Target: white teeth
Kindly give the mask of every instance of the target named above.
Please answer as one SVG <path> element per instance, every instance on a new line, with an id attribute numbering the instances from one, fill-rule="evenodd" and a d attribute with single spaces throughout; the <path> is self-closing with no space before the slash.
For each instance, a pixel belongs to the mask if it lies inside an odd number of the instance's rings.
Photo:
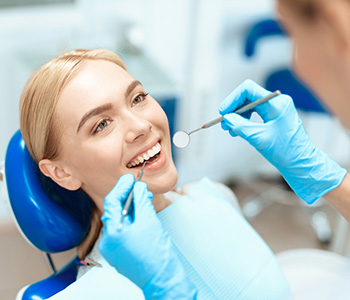
<path id="1" fill-rule="evenodd" d="M 129 168 L 130 168 L 138 165 L 149 159 L 159 153 L 161 149 L 161 145 L 158 143 L 156 145 L 144 153 L 140 155 L 133 161 L 126 166 Z"/>
<path id="2" fill-rule="evenodd" d="M 148 150 L 148 154 L 150 158 L 151 157 L 155 156 L 155 154 L 157 154 L 159 152 L 157 147 L 155 145 L 152 149 Z"/>
<path id="3" fill-rule="evenodd" d="M 154 154 L 153 148 L 149 150 L 148 150 L 147 154 L 149 157 L 153 157 L 154 156 L 153 152 Z"/>

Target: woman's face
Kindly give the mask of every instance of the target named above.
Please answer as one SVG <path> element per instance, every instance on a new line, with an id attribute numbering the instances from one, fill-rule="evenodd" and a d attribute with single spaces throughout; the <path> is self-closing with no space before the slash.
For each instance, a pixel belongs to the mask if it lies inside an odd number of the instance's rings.
<path id="1" fill-rule="evenodd" d="M 313 90 L 318 91 L 321 86 L 328 86 L 329 82 L 328 78 L 329 68 L 328 56 L 329 54 L 329 46 L 327 43 L 327 34 L 322 29 L 321 24 L 313 20 L 303 20 L 301 16 L 297 16 L 295 12 L 290 9 L 287 5 L 279 4 L 278 11 L 281 17 L 281 20 L 293 40 L 293 67 L 302 80 L 306 82 Z"/>
<path id="2" fill-rule="evenodd" d="M 114 63 L 102 60 L 87 60 L 79 71 L 70 79 L 60 95 L 55 113 L 62 135 L 59 151 L 58 161 L 75 179 L 81 182 L 81 186 L 100 207 L 104 198 L 114 186 L 121 175 L 131 172 L 136 178 L 141 168 L 143 160 L 155 155 L 159 158 L 151 163 L 145 165 L 142 180 L 146 182 L 150 191 L 157 195 L 169 191 L 177 182 L 177 172 L 172 159 L 170 137 L 167 118 L 161 107 L 151 96 L 147 95 L 140 82 L 136 81 L 131 75 Z"/>

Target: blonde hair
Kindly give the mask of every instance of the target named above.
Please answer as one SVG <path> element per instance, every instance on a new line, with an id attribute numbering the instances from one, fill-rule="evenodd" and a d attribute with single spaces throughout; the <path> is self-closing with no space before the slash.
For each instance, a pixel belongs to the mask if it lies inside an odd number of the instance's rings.
<path id="1" fill-rule="evenodd" d="M 41 159 L 53 159 L 57 158 L 60 150 L 59 145 L 61 134 L 59 125 L 54 116 L 59 97 L 65 85 L 72 76 L 78 72 L 83 64 L 85 60 L 104 60 L 112 62 L 126 70 L 125 65 L 118 55 L 111 51 L 103 49 L 95 49 L 91 50 L 81 49 L 76 49 L 62 54 L 41 67 L 30 77 L 25 86 L 20 99 L 20 127 L 21 133 L 29 152 L 37 164 Z M 99 235 L 102 225 L 97 208 L 93 205 L 91 216 L 90 229 L 85 239 L 78 247 L 78 254 L 80 258 L 84 258 L 91 250 Z"/>

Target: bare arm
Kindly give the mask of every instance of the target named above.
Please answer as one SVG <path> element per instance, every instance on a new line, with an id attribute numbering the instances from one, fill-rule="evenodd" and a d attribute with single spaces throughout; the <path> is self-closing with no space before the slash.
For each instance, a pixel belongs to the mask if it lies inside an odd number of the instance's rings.
<path id="1" fill-rule="evenodd" d="M 350 222 L 350 175 L 348 172 L 347 174 L 344 178 L 343 182 L 336 188 L 325 195 L 324 198 L 334 207 Z"/>

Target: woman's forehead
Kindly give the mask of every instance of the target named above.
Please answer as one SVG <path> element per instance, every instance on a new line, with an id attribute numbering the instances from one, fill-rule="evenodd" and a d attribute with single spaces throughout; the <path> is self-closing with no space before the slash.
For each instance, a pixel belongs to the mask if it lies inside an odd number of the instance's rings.
<path id="1" fill-rule="evenodd" d="M 128 85 L 129 81 L 133 81 L 133 77 L 129 73 L 119 66 L 109 61 L 101 60 L 87 60 L 82 66 L 80 70 L 69 80 L 68 85 L 71 81 L 82 88 L 88 88 L 89 86 L 100 85 L 102 86 L 111 83 L 122 86 L 124 84 Z M 89 85 L 86 84 L 89 83 Z"/>
<path id="2" fill-rule="evenodd" d="M 88 111 L 96 107 L 110 102 L 123 101 L 128 87 L 135 81 L 132 76 L 119 66 L 111 62 L 100 60 L 90 60 L 85 63 L 79 71 L 70 78 L 61 92 L 56 109 L 56 114 L 61 120 L 62 118 L 69 120 L 77 119 L 83 115 Z"/>
<path id="3" fill-rule="evenodd" d="M 69 79 L 62 91 L 60 96 L 60 100 L 74 97 L 75 101 L 81 100 L 87 100 L 91 98 L 96 99 L 107 97 L 110 94 L 122 93 L 124 94 L 130 83 L 134 81 L 133 77 L 127 72 L 119 66 L 111 62 L 100 60 L 90 60 L 85 63 L 80 70 Z"/>

